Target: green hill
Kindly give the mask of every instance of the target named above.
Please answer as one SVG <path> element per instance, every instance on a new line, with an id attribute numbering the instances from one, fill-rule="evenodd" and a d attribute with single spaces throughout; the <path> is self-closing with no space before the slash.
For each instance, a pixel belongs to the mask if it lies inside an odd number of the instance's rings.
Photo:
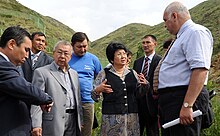
<path id="1" fill-rule="evenodd" d="M 40 15 L 40 14 L 22 5 L 15 0 L 0 0 L 0 31 L 1 29 L 0 34 L 2 34 L 5 29 L 10 26 L 20 25 L 20 26 L 25 28 L 31 33 L 35 31 L 41 31 L 45 33 L 47 37 L 48 47 L 46 51 L 51 52 L 53 46 L 57 41 L 61 39 L 69 41 L 71 37 L 74 32 L 72 29 L 58 21 L 50 17 Z"/>
<path id="2" fill-rule="evenodd" d="M 156 36 L 158 38 L 158 42 L 159 44 L 158 48 L 161 48 L 161 46 L 164 40 L 169 39 L 167 38 L 172 37 L 167 31 L 164 27 L 164 23 L 163 22 L 159 24 L 154 26 L 149 26 L 142 24 L 130 24 L 120 28 L 111 33 L 104 37 L 93 42 L 92 43 L 92 48 L 97 49 L 95 50 L 99 49 L 97 54 L 99 57 L 103 57 L 104 52 L 105 48 L 109 42 L 114 41 L 120 41 L 126 45 L 129 49 L 135 53 L 139 51 L 139 47 L 141 44 L 141 39 L 144 35 L 148 34 L 152 34 Z M 214 54 L 217 54 L 220 50 L 220 16 L 219 18 L 220 12 L 220 1 L 218 0 L 210 0 L 202 3 L 191 9 L 190 11 L 192 18 L 193 21 L 199 24 L 201 24 L 209 28 L 212 32 L 214 39 L 215 43 L 214 44 Z M 158 50 L 159 52 L 160 54 L 160 50 Z"/>
<path id="3" fill-rule="evenodd" d="M 141 45 L 141 38 L 147 34 L 152 34 L 156 36 L 158 40 L 158 46 L 156 50 L 159 54 L 163 54 L 162 50 L 162 45 L 163 41 L 171 37 L 172 37 L 165 28 L 163 22 L 159 24 L 154 26 L 150 26 L 142 24 L 134 23 L 136 24 L 129 24 L 116 30 L 105 36 L 93 42 L 91 46 L 92 48 L 90 51 L 98 56 L 103 62 L 107 60 L 105 56 L 105 49 L 108 43 L 112 41 L 118 41 L 124 43 L 134 54 L 132 58 L 133 60 L 139 57 L 144 54 L 143 53 Z M 214 40 L 213 61 L 212 60 L 213 64 L 212 63 L 213 68 L 210 73 L 210 78 L 213 79 L 218 79 L 214 81 L 217 83 L 215 84 L 220 84 L 220 71 L 216 64 L 220 64 L 219 56 L 220 58 L 220 15 L 220 0 L 208 0 L 198 5 L 191 9 L 190 8 L 191 17 L 192 15 L 192 20 L 197 23 L 205 26 L 210 29 L 213 35 Z"/>

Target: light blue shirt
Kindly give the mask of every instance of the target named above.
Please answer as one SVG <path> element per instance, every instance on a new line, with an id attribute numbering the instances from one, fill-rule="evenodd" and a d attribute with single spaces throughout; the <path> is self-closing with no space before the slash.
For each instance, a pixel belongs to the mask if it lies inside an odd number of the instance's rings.
<path id="1" fill-rule="evenodd" d="M 177 34 L 177 38 L 162 63 L 159 74 L 159 84 L 158 88 L 175 87 L 173 86 L 189 85 L 190 78 L 192 71 L 192 69 L 199 68 L 204 68 L 209 69 L 211 64 L 211 59 L 213 48 L 213 40 L 211 32 L 206 28 L 203 26 L 196 24 L 191 20 L 187 20 L 181 27 L 178 33 Z M 204 84 L 205 86 L 207 83 L 208 76 L 207 74 L 206 81 Z"/>
<path id="2" fill-rule="evenodd" d="M 94 103 L 93 99 L 91 97 L 91 92 L 93 89 L 93 82 L 96 75 L 98 75 L 99 71 L 103 70 L 100 62 L 96 56 L 88 52 L 86 54 L 80 57 L 79 56 L 75 56 L 73 52 L 72 57 L 70 61 L 69 62 L 69 66 L 75 70 L 77 71 L 79 77 L 80 85 L 81 101 L 84 103 Z"/>

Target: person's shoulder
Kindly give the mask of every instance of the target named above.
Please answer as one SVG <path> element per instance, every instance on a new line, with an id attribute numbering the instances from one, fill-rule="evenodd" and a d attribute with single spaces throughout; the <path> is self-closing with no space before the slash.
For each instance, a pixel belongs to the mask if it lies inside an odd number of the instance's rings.
<path id="1" fill-rule="evenodd" d="M 138 58 L 133 62 L 137 62 L 140 61 L 144 59 L 144 56 L 142 56 Z"/>
<path id="2" fill-rule="evenodd" d="M 71 68 L 69 70 L 70 72 L 75 74 L 78 75 L 77 71 Z"/>
<path id="3" fill-rule="evenodd" d="M 97 58 L 98 58 L 96 55 L 89 52 L 87 52 L 86 55 L 90 57 Z"/>
<path id="4" fill-rule="evenodd" d="M 162 57 L 161 55 L 157 54 L 154 55 L 154 56 L 159 59 L 163 58 Z"/>
<path id="5" fill-rule="evenodd" d="M 51 64 L 46 65 L 41 67 L 39 67 L 34 70 L 38 71 L 42 71 L 49 70 L 51 66 Z"/>
<path id="6" fill-rule="evenodd" d="M 200 24 L 193 23 L 193 27 L 191 27 L 191 30 L 194 31 L 207 31 L 208 29 L 208 31 L 210 30 L 206 27 Z"/>

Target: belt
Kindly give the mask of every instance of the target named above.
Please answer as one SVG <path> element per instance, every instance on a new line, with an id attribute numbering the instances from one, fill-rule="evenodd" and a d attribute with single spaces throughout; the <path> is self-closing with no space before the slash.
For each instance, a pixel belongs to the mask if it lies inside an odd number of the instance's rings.
<path id="1" fill-rule="evenodd" d="M 184 86 L 179 86 L 169 87 L 158 89 L 158 92 L 159 94 L 170 93 L 174 91 L 187 91 L 188 87 L 188 85 L 182 85 Z"/>
<path id="2" fill-rule="evenodd" d="M 75 111 L 75 109 L 66 109 L 66 113 L 74 113 Z"/>

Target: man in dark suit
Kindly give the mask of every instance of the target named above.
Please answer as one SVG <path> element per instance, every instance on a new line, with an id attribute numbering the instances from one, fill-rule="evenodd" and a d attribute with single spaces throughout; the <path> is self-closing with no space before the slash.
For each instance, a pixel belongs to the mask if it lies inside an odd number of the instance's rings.
<path id="1" fill-rule="evenodd" d="M 138 110 L 139 118 L 140 130 L 140 134 L 143 135 L 145 127 L 146 129 L 147 136 L 158 136 L 159 134 L 158 121 L 158 115 L 157 117 L 158 111 L 157 100 L 152 94 L 153 79 L 154 71 L 158 64 L 161 58 L 162 57 L 156 54 L 155 53 L 155 48 L 157 44 L 157 40 L 155 36 L 153 35 L 147 35 L 143 37 L 142 42 L 142 47 L 144 51 L 145 54 L 146 55 L 134 61 L 134 65 L 133 69 L 139 74 L 142 73 L 146 76 L 145 77 L 149 82 L 151 87 L 149 92 L 146 93 L 148 94 L 144 96 L 138 100 L 138 104 L 139 112 Z"/>
<path id="2" fill-rule="evenodd" d="M 50 111 L 52 104 L 52 98 L 37 87 L 33 86 L 22 77 L 17 69 L 17 66 L 21 65 L 25 60 L 28 56 L 28 52 L 32 46 L 30 38 L 30 34 L 22 28 L 18 26 L 14 27 L 10 27 L 6 29 L 3 33 L 1 37 L 0 46 L 0 112 L 0 136 L 30 136 L 31 124 L 29 108 L 28 108 L 31 104 L 40 105 L 43 110 Z"/>
<path id="3" fill-rule="evenodd" d="M 22 67 L 24 77 L 27 81 L 32 82 L 33 74 L 34 70 L 37 68 L 50 64 L 53 60 L 53 58 L 46 54 L 44 51 L 46 47 L 46 36 L 41 32 L 34 32 L 31 36 L 32 43 L 32 47 L 30 51 L 29 52 L 29 57 L 21 67 Z"/>

